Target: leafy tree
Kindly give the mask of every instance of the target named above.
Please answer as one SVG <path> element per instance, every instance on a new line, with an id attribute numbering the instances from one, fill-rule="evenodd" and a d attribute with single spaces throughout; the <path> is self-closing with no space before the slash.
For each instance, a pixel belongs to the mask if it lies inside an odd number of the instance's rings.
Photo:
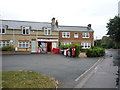
<path id="1" fill-rule="evenodd" d="M 114 18 L 109 20 L 109 24 L 108 22 L 106 27 L 108 28 L 108 32 L 107 35 L 111 35 L 110 36 L 112 39 L 113 40 L 118 44 L 120 44 L 120 17 L 116 16 Z"/>

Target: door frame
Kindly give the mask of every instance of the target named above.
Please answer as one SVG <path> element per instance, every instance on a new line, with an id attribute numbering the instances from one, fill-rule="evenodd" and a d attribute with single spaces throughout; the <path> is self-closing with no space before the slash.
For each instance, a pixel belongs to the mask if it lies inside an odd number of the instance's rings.
<path id="1" fill-rule="evenodd" d="M 37 45 L 36 40 L 35 40 L 31 40 L 31 52 L 33 53 L 37 52 Z M 33 48 L 33 41 L 34 41 L 34 51 Z"/>

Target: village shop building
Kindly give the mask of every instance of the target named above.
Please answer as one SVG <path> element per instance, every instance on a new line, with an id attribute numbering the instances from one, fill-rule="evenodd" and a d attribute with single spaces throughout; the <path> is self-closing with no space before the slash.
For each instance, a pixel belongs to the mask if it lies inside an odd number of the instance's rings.
<path id="1" fill-rule="evenodd" d="M 29 51 L 36 54 L 38 47 L 41 47 L 44 52 L 52 52 L 53 50 L 53 48 L 58 48 L 60 44 L 64 45 L 68 45 L 73 43 L 82 45 L 83 47 L 83 49 L 87 49 L 94 45 L 94 40 L 93 36 L 94 32 L 92 29 L 90 24 L 87 26 L 63 26 L 59 25 L 58 27 L 58 23 L 56 19 L 55 21 L 55 18 L 52 18 L 52 22 L 51 23 L 47 22 L 36 22 L 26 21 L 8 20 L 2 20 L 0 26 L 1 27 L 0 32 L 0 47 L 4 46 L 13 45 L 16 51 Z"/>
<path id="2" fill-rule="evenodd" d="M 13 45 L 15 47 L 16 51 L 26 51 L 37 52 L 37 49 L 40 45 L 42 49 L 43 50 L 47 52 L 51 52 L 53 48 L 59 47 L 58 46 L 58 30 L 54 28 L 53 30 L 51 27 L 51 23 L 45 22 L 35 22 L 23 21 L 7 20 L 2 20 L 1 22 L 1 26 L 2 26 L 0 30 L 0 35 L 1 33 L 0 38 L 1 36 L 0 41 L 0 47 L 9 45 Z"/>

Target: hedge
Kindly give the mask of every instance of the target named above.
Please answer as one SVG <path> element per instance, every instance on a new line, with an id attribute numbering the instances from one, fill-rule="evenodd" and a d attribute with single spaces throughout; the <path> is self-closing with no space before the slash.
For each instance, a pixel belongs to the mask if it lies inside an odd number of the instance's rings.
<path id="1" fill-rule="evenodd" d="M 89 49 L 86 51 L 87 58 L 88 57 L 98 57 L 106 55 L 105 54 L 105 49 L 103 48 L 97 47 L 93 47 Z"/>
<path id="2" fill-rule="evenodd" d="M 69 45 L 60 45 L 60 48 L 65 49 L 73 47 L 71 46 L 76 46 L 75 55 L 74 57 L 78 57 L 80 53 L 81 47 L 79 44 L 71 44 Z"/>
<path id="3" fill-rule="evenodd" d="M 0 47 L 0 51 L 14 51 L 15 50 L 13 46 L 5 46 L 1 48 Z"/>

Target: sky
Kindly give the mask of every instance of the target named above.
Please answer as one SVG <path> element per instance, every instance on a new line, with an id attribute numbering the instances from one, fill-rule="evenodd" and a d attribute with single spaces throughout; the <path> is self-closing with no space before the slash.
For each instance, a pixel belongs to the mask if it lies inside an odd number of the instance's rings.
<path id="1" fill-rule="evenodd" d="M 106 26 L 109 21 L 109 19 L 114 18 L 114 16 L 118 15 L 118 3 L 120 0 L 0 0 L 0 19 L 11 20 L 31 21 L 44 22 L 51 22 L 51 20 L 54 16 L 58 21 L 59 25 L 78 26 L 86 26 L 89 24 L 91 24 L 94 31 L 94 38 L 97 39 L 101 39 L 102 37 L 102 36 L 106 35 L 107 31 L 107 30 Z"/>

